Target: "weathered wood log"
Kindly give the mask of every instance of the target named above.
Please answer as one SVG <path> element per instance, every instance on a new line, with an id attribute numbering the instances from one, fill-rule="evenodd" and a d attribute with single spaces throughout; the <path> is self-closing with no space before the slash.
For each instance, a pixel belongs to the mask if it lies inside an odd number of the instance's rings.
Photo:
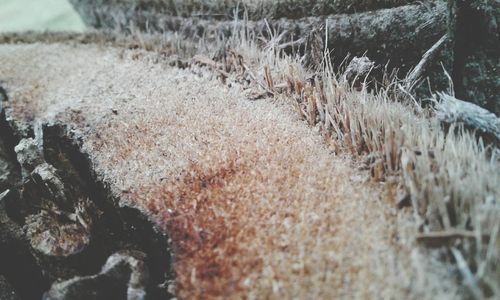
<path id="1" fill-rule="evenodd" d="M 441 122 L 449 124 L 458 123 L 462 123 L 467 127 L 496 138 L 498 143 L 500 140 L 500 119 L 493 113 L 472 103 L 459 100 L 452 96 L 442 93 L 438 93 L 439 97 L 441 101 L 436 104 L 436 116 Z"/>
<path id="2" fill-rule="evenodd" d="M 361 56 L 365 54 L 379 64 L 384 64 L 390 61 L 390 66 L 401 68 L 404 71 L 417 64 L 424 52 L 437 40 L 446 33 L 446 4 L 442 2 L 431 2 L 425 4 L 411 5 L 362 13 L 333 15 L 316 17 L 309 17 L 297 19 L 261 20 L 244 22 L 224 21 L 202 18 L 191 18 L 175 17 L 151 10 L 134 10 L 130 15 L 130 11 L 118 10 L 104 6 L 92 12 L 95 16 L 92 22 L 97 27 L 112 28 L 126 30 L 133 28 L 160 32 L 173 31 L 180 33 L 183 37 L 209 39 L 221 35 L 229 36 L 241 32 L 247 29 L 257 35 L 269 36 L 269 28 L 277 32 L 284 32 L 280 41 L 283 45 L 291 45 L 290 41 L 295 41 L 295 48 L 304 46 L 306 40 L 311 32 L 317 32 L 321 28 L 319 36 L 326 37 L 328 48 L 334 50 L 335 56 L 332 62 L 339 63 L 348 55 Z"/>
<path id="3" fill-rule="evenodd" d="M 82 13 L 86 22 L 93 27 L 97 24 L 95 17 L 99 14 L 98 10 L 107 11 L 121 11 L 128 15 L 133 15 L 137 10 L 159 13 L 164 15 L 184 17 L 202 16 L 223 19 L 233 19 L 235 15 L 242 15 L 245 11 L 251 20 L 288 18 L 295 19 L 304 17 L 348 13 L 353 13 L 400 6 L 420 2 L 416 0 L 318 0 L 314 1 L 296 0 L 283 0 L 279 1 L 269 0 L 218 0 L 214 1 L 200 0 L 135 0 L 131 1 L 121 0 L 110 1 L 100 0 L 71 0 L 78 11 Z"/>

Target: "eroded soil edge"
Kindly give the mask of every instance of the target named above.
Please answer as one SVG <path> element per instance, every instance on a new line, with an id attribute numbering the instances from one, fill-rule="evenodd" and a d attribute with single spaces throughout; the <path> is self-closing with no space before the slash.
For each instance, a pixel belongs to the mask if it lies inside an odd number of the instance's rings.
<path id="1" fill-rule="evenodd" d="M 40 124 L 27 128 L 7 118 L 2 107 L 0 117 L 0 165 L 2 173 L 0 177 L 0 284 L 0 299 L 41 299 L 43 295 L 48 299 L 87 299 L 92 295 L 96 299 L 168 299 L 167 285 L 172 279 L 170 248 L 167 236 L 158 230 L 140 210 L 123 204 L 111 192 L 110 188 L 101 180 L 93 169 L 90 157 L 81 151 L 81 140 L 64 124 Z M 8 101 L 3 88 L 0 105 Z"/>

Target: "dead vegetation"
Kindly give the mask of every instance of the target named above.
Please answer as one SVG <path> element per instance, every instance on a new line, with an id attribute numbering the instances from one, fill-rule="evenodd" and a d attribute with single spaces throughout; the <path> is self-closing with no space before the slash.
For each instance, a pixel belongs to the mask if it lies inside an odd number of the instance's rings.
<path id="1" fill-rule="evenodd" d="M 415 227 L 418 232 L 417 241 L 425 245 L 432 244 L 454 259 L 465 283 L 475 298 L 493 297 L 499 293 L 498 279 L 500 259 L 498 248 L 498 232 L 500 224 L 500 209 L 498 205 L 500 174 L 499 170 L 500 164 L 496 144 L 477 136 L 475 129 L 495 135 L 498 128 L 498 119 L 494 115 L 471 104 L 467 114 L 454 110 L 453 120 L 443 127 L 441 115 L 445 112 L 444 105 L 451 105 L 447 97 L 435 98 L 437 113 L 432 107 L 425 109 L 411 96 L 411 91 L 401 94 L 402 85 L 394 78 L 376 91 L 369 91 L 365 82 L 361 89 L 350 86 L 336 75 L 326 54 L 323 73 L 308 75 L 296 59 L 281 56 L 271 43 L 268 51 L 259 51 L 250 43 L 238 48 L 260 73 L 272 95 L 295 106 L 298 113 L 311 125 L 319 129 L 338 153 L 347 153 L 364 162 L 374 180 L 383 182 L 394 190 L 395 197 L 399 189 L 401 199 L 393 199 L 397 202 L 405 198 L 410 200 L 415 219 Z M 278 83 L 287 83 L 288 89 L 280 94 L 269 81 Z M 471 128 L 471 120 L 482 123 Z M 470 119 L 487 115 L 490 121 L 485 118 Z M 472 114 L 477 110 L 481 110 L 478 116 Z"/>
<path id="2" fill-rule="evenodd" d="M 222 45 L 203 45 L 205 55 L 187 63 L 193 65 L 199 64 L 214 70 L 225 83 L 239 83 L 252 99 L 270 99 L 277 104 L 291 105 L 302 119 L 321 133 L 325 143 L 338 155 L 350 155 L 363 168 L 367 168 L 374 182 L 383 182 L 393 205 L 403 207 L 399 214 L 412 214 L 414 233 L 408 237 L 419 243 L 411 259 L 413 264 L 420 265 L 438 255 L 450 273 L 459 272 L 461 281 L 475 298 L 499 296 L 498 276 L 500 260 L 498 246 L 500 179 L 498 152 L 459 124 L 443 127 L 432 108 L 422 108 L 410 96 L 401 94 L 399 81 L 393 78 L 377 91 L 369 91 L 365 83 L 355 88 L 340 80 L 326 59 L 322 73 L 312 73 L 303 67 L 300 57 L 287 56 L 282 53 L 278 39 L 267 40 L 265 48 L 258 47 L 256 37 L 247 39 L 245 33 Z M 245 198 L 240 186 L 250 186 L 245 166 L 253 164 L 254 154 L 249 154 L 244 165 L 236 161 L 241 152 L 226 159 L 199 159 L 203 167 L 196 164 L 181 168 L 185 173 L 162 184 L 140 186 L 131 195 L 157 216 L 178 246 L 176 272 L 178 277 L 177 290 L 181 296 L 212 295 L 232 295 L 238 291 L 251 296 L 266 296 L 332 295 L 316 286 L 321 282 L 328 282 L 328 269 L 323 274 L 323 281 L 313 276 L 319 266 L 330 260 L 339 268 L 340 261 L 330 256 L 326 249 L 339 249 L 336 241 L 322 246 L 319 240 L 327 238 L 331 223 L 325 215 L 317 216 L 317 211 L 304 203 L 301 197 L 275 206 L 263 205 L 258 212 L 251 212 L 247 202 L 234 200 Z M 283 260 L 289 262 L 292 249 L 276 241 L 291 228 L 300 232 L 287 241 L 294 243 L 297 277 L 286 272 L 295 268 L 295 264 L 279 267 Z M 267 245 L 264 255 L 247 246 L 270 232 L 275 233 L 272 247 Z M 304 170 L 272 169 L 288 180 L 299 176 Z M 294 183 L 289 182 L 276 196 L 279 201 L 281 192 L 300 194 L 303 190 L 293 190 Z M 283 226 L 268 225 L 264 228 L 251 223 L 271 218 Z M 137 158 L 135 149 L 127 147 L 131 152 L 125 157 L 117 157 L 113 162 Z M 323 187 L 329 186 L 331 178 L 322 178 L 320 172 L 315 180 L 324 180 Z M 303 246 L 310 250 L 316 257 L 304 257 Z M 335 201 L 325 205 L 331 210 L 335 205 Z M 269 182 L 269 177 L 262 177 L 259 182 Z M 304 280 L 302 284 L 295 286 L 297 278 Z M 296 214 L 307 210 L 307 215 Z M 357 296 L 368 296 L 365 291 Z M 426 250 L 431 245 L 436 250 Z M 354 273 L 362 272 L 354 267 Z"/>
<path id="3" fill-rule="evenodd" d="M 416 229 L 419 233 L 415 240 L 425 246 L 432 246 L 454 260 L 470 292 L 477 298 L 490 297 L 499 293 L 499 287 L 495 279 L 498 275 L 500 259 L 497 247 L 500 209 L 497 202 L 500 192 L 497 184 L 500 180 L 497 140 L 498 120 L 493 114 L 472 104 L 467 104 L 468 111 L 446 108 L 458 101 L 451 103 L 450 96 L 441 93 L 432 99 L 436 107 L 422 108 L 421 103 L 412 96 L 411 86 L 418 80 L 419 66 L 404 79 L 388 78 L 381 88 L 369 91 L 366 72 L 362 86 L 349 86 L 354 80 L 347 81 L 335 74 L 326 54 L 323 66 L 325 71 L 312 74 L 303 67 L 300 57 L 283 56 L 279 42 L 279 35 L 269 32 L 271 38 L 262 51 L 252 39 L 247 40 L 241 35 L 231 42 L 224 63 L 204 64 L 214 69 L 236 70 L 236 81 L 248 77 L 261 92 L 253 92 L 255 98 L 273 97 L 292 104 L 301 117 L 320 131 L 337 153 L 348 153 L 364 163 L 375 181 L 384 183 L 392 192 L 394 203 L 401 207 L 409 205 L 413 208 Z M 442 38 L 436 45 L 444 43 Z M 443 113 L 449 116 L 445 121 Z"/>

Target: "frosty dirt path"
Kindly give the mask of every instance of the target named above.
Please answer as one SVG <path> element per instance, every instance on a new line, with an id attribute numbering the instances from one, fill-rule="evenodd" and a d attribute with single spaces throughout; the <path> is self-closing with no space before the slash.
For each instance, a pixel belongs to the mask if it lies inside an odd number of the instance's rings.
<path id="1" fill-rule="evenodd" d="M 210 71 L 194 67 L 183 70 L 156 63 L 137 51 L 88 46 L 29 44 L 27 45 L 0 45 L 0 81 L 10 97 L 6 113 L 18 122 L 61 120 L 84 137 L 83 150 L 91 155 L 96 170 L 122 200 L 138 206 L 149 214 L 173 241 L 175 254 L 176 292 L 180 298 L 206 297 L 291 298 L 329 299 L 338 298 L 423 298 L 452 297 L 456 287 L 445 278 L 444 270 L 430 270 L 430 258 L 419 261 L 421 267 L 416 267 L 417 253 L 413 252 L 408 233 L 413 229 L 404 215 L 398 218 L 396 209 L 384 199 L 382 188 L 368 180 L 368 174 L 359 170 L 349 158 L 335 156 L 323 144 L 321 136 L 299 119 L 290 107 L 269 100 L 249 101 L 241 87 L 223 85 Z"/>

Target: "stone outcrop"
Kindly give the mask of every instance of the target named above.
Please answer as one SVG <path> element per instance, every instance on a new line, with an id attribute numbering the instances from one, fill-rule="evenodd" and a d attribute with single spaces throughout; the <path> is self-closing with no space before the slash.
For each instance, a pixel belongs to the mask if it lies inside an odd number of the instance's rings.
<path id="1" fill-rule="evenodd" d="M 90 299 L 101 300 L 115 299 L 142 300 L 146 299 L 147 293 L 146 291 L 149 278 L 149 272 L 145 262 L 146 256 L 144 253 L 137 251 L 121 251 L 110 256 L 98 274 L 89 276 L 77 277 L 64 281 L 54 283 L 48 292 L 44 294 L 44 300 L 85 300 Z"/>
<path id="2" fill-rule="evenodd" d="M 12 208 L 18 199 L 18 195 L 13 191 L 7 190 L 0 194 L 0 292 L 0 299 L 36 299 L 47 286 L 47 282 L 43 277 L 40 269 L 36 263 L 34 258 L 29 248 L 29 244 L 25 237 L 21 226 L 12 220 Z M 26 287 L 26 282 L 29 282 L 29 288 Z"/>
<path id="3" fill-rule="evenodd" d="M 5 120 L 5 114 L 3 110 L 3 104 L 8 101 L 6 91 L 0 86 L 0 131 L 5 133 L 0 136 L 0 191 L 13 187 L 18 179 L 20 175 L 20 169 L 15 159 L 15 154 L 12 148 L 16 142 L 11 133 Z"/>
<path id="4" fill-rule="evenodd" d="M 4 276 L 0 275 L 0 298 L 4 300 L 20 300 L 20 298 L 16 293 L 14 289 L 10 284 L 5 278 Z"/>
<path id="5" fill-rule="evenodd" d="M 16 120 L 9 120 L 2 108 L 0 122 L 0 161 L 9 173 L 0 178 L 0 187 L 9 189 L 0 192 L 0 299 L 40 299 L 43 292 L 48 290 L 50 283 L 57 281 L 46 295 L 47 299 L 144 299 L 147 295 L 153 299 L 167 297 L 166 290 L 157 286 L 170 277 L 169 247 L 166 236 L 158 231 L 153 223 L 138 210 L 118 203 L 98 180 L 89 165 L 88 159 L 74 144 L 63 125 L 53 124 L 16 125 Z M 90 276 L 102 267 L 104 259 L 113 253 L 99 275 Z M 74 288 L 83 284 L 84 288 L 77 291 L 79 298 L 75 298 Z M 118 289 L 122 289 L 129 298 L 119 296 Z M 95 282 L 94 291 L 84 284 Z"/>

